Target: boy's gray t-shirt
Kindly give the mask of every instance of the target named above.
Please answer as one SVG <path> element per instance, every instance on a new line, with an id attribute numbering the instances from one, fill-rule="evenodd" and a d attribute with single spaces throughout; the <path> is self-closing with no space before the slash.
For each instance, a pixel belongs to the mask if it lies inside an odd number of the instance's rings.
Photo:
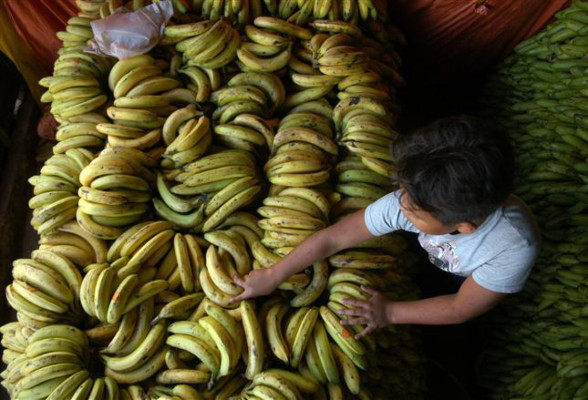
<path id="1" fill-rule="evenodd" d="M 537 256 L 540 242 L 540 233 L 533 215 L 522 200 L 512 195 L 508 198 L 504 205 L 491 214 L 475 232 L 470 234 L 458 234 L 430 235 L 419 232 L 403 213 L 400 207 L 400 191 L 395 191 L 381 198 L 365 209 L 365 222 L 370 234 L 378 236 L 398 230 L 402 230 L 418 233 L 419 244 L 428 252 L 430 261 L 440 269 L 464 277 L 471 275 L 476 283 L 489 290 L 502 293 L 513 293 L 522 290 Z"/>

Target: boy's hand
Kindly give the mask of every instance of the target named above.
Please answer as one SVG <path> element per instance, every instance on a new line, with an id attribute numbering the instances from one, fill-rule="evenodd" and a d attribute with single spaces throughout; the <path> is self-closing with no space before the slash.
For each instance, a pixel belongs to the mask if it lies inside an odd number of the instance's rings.
<path id="1" fill-rule="evenodd" d="M 382 327 L 389 325 L 387 313 L 387 306 L 390 302 L 386 297 L 374 289 L 362 285 L 361 289 L 372 297 L 367 301 L 356 299 L 344 299 L 343 302 L 347 305 L 353 306 L 356 308 L 340 310 L 339 314 L 353 317 L 341 321 L 341 325 L 357 325 L 355 324 L 367 325 L 363 331 L 355 336 L 356 339 L 359 339 Z"/>
<path id="2" fill-rule="evenodd" d="M 270 268 L 262 269 L 254 270 L 240 278 L 236 273 L 233 277 L 233 281 L 239 286 L 244 289 L 244 291 L 230 300 L 231 303 L 233 303 L 251 298 L 271 294 L 279 286 L 279 282 L 274 271 Z"/>

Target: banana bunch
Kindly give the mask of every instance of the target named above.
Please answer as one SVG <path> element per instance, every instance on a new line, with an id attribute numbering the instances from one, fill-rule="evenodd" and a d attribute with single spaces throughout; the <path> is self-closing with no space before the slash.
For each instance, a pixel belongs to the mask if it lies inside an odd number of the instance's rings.
<path id="1" fill-rule="evenodd" d="M 107 102 L 107 95 L 102 93 L 100 80 L 107 71 L 107 66 L 100 65 L 101 71 L 93 73 L 81 69 L 80 65 L 91 65 L 97 69 L 95 66 L 88 61 L 84 64 L 78 53 L 70 53 L 59 57 L 64 59 L 56 62 L 59 67 L 55 72 L 53 76 L 43 78 L 39 81 L 39 85 L 48 89 L 42 96 L 41 101 L 47 103 L 51 103 L 51 112 L 58 122 L 67 122 L 70 118 L 95 111 Z"/>
<path id="2" fill-rule="evenodd" d="M 83 332 L 73 326 L 65 325 L 52 325 L 40 329 L 28 337 L 25 349 L 21 356 L 10 363 L 5 371 L 5 377 L 2 383 L 14 398 L 47 398 L 64 399 L 68 398 L 93 399 L 113 399 L 118 398 L 119 389 L 117 383 L 111 378 L 91 378 L 87 366 L 89 362 L 89 346 L 88 339 Z"/>
<path id="3" fill-rule="evenodd" d="M 383 102 L 389 102 L 394 100 L 394 93 L 384 84 L 385 80 L 376 72 L 367 72 L 365 73 L 355 74 L 351 75 L 340 81 L 338 85 L 339 91 L 336 96 L 341 100 L 343 100 L 351 97 L 360 96 L 370 97 Z"/>
<path id="4" fill-rule="evenodd" d="M 34 186 L 33 192 L 35 196 L 29 200 L 29 206 L 33 211 L 32 225 L 39 235 L 43 235 L 74 219 L 76 214 L 78 199 L 77 191 L 80 186 L 79 177 L 80 173 L 92 160 L 94 156 L 91 152 L 83 148 L 68 149 L 65 154 L 56 154 L 47 160 L 41 169 L 40 174 L 29 178 L 29 182 Z"/>
<path id="5" fill-rule="evenodd" d="M 108 253 L 108 262 L 112 264 L 127 265 L 120 268 L 116 275 L 139 274 L 139 284 L 148 283 L 153 280 L 158 282 L 149 284 L 151 288 L 144 293 L 150 298 L 168 289 L 173 291 L 182 285 L 186 292 L 193 292 L 197 282 L 191 270 L 201 268 L 203 261 L 199 244 L 193 236 L 176 234 L 172 228 L 172 223 L 165 221 L 149 221 L 135 225 L 124 232 L 111 244 Z"/>
<path id="6" fill-rule="evenodd" d="M 126 400 L 135 400 L 144 399 L 148 398 L 146 393 L 142 386 L 138 385 L 129 385 L 120 389 L 120 398 Z M 136 0 L 133 2 L 141 1 L 143 0 Z"/>
<path id="7" fill-rule="evenodd" d="M 288 65 L 292 54 L 293 39 L 309 40 L 313 35 L 310 31 L 287 21 L 275 17 L 259 16 L 253 21 L 253 25 L 249 25 L 245 27 L 245 33 L 251 43 L 241 45 L 237 52 L 238 64 L 242 71 L 273 72 L 280 71 Z"/>
<path id="8" fill-rule="evenodd" d="M 358 25 L 361 22 L 380 19 L 387 20 L 386 3 L 375 0 L 322 0 L 318 1 L 300 0 L 274 0 L 272 9 L 268 8 L 273 15 L 279 15 L 280 18 L 290 21 L 299 25 L 306 25 L 310 19 L 321 20 L 325 19 L 330 22 L 341 22 L 346 21 L 354 25 Z"/>
<path id="9" fill-rule="evenodd" d="M 120 0 L 104 0 L 99 9 L 99 18 L 106 18 L 114 13 L 117 8 L 122 7 L 129 7 L 132 11 L 136 11 L 152 3 L 156 3 L 156 1 L 140 0 L 134 0 L 126 4 Z M 189 4 L 184 0 L 173 0 L 174 15 L 180 13 L 184 14 L 190 11 Z M 79 7 L 81 2 L 76 1 Z M 94 6 L 89 9 L 94 10 Z"/>
<path id="10" fill-rule="evenodd" d="M 99 17 L 102 18 L 106 18 L 114 13 L 116 9 L 123 6 L 123 3 L 119 0 L 104 0 L 104 1 L 99 9 Z"/>
<path id="11" fill-rule="evenodd" d="M 76 221 L 71 221 L 48 233 L 40 236 L 38 250 L 47 250 L 69 260 L 75 264 L 78 268 L 82 268 L 87 265 L 93 263 L 101 263 L 106 261 L 108 247 L 104 241 L 93 236 L 84 231 Z M 36 251 L 33 251 L 33 259 L 35 256 Z"/>
<path id="12" fill-rule="evenodd" d="M 222 230 L 206 233 L 204 237 L 210 244 L 206 252 L 206 268 L 201 269 L 199 275 L 201 287 L 208 299 L 224 307 L 233 308 L 230 302 L 231 298 L 241 293 L 242 289 L 233 282 L 233 276 L 237 275 L 241 276 L 246 274 L 251 270 L 252 265 L 248 250 L 248 245 L 245 239 L 238 231 L 240 230 L 230 229 L 223 231 Z M 252 240 L 258 240 L 258 236 L 254 234 Z"/>
<path id="13" fill-rule="evenodd" d="M 115 148 L 128 148 L 136 150 L 145 151 L 155 159 L 159 158 L 163 150 L 159 145 L 167 132 L 163 129 L 168 116 L 176 112 L 177 107 L 170 103 L 185 100 L 185 93 L 176 91 L 181 82 L 171 77 L 163 76 L 164 60 L 157 60 L 148 55 L 141 55 L 117 61 L 111 70 L 108 79 L 108 84 L 113 93 L 115 98 L 113 106 L 107 108 L 106 113 L 113 123 L 102 123 L 97 125 L 96 129 L 103 134 L 108 136 L 108 146 Z"/>
<path id="14" fill-rule="evenodd" d="M 266 109 L 261 112 L 267 112 L 268 115 L 272 115 L 284 102 L 286 97 L 286 91 L 282 82 L 279 77 L 274 74 L 258 72 L 241 72 L 230 79 L 227 84 L 230 87 L 244 86 L 255 87 L 261 91 L 268 100 L 265 104 Z M 225 121 L 221 120 L 221 123 L 230 122 L 228 117 Z M 225 105 L 233 101 L 229 98 Z M 245 113 L 243 112 L 239 112 L 238 114 Z M 226 95 L 230 97 L 230 93 Z M 234 101 L 239 101 L 236 98 Z M 250 100 L 244 99 L 246 101 Z"/>
<path id="15" fill-rule="evenodd" d="M 287 122 L 281 123 L 273 142 L 272 155 L 264 167 L 269 181 L 275 185 L 290 187 L 309 187 L 324 184 L 329 178 L 332 158 L 337 156 L 338 152 L 337 146 L 333 140 L 329 117 L 331 109 L 326 102 L 314 101 L 302 104 L 292 109 L 288 115 L 283 119 Z M 314 114 L 310 120 L 306 119 L 309 114 Z"/>
<path id="16" fill-rule="evenodd" d="M 315 380 L 310 380 L 306 377 L 300 374 L 286 370 L 280 369 L 269 369 L 262 372 L 255 377 L 250 384 L 245 387 L 238 398 L 276 398 L 292 400 L 307 398 L 302 395 L 309 396 L 319 391 L 320 387 Z"/>
<path id="17" fill-rule="evenodd" d="M 34 333 L 34 330 L 24 325 L 17 321 L 13 322 L 10 322 L 0 327 L 0 333 L 2 336 L 1 343 L 4 348 L 2 356 L 2 361 L 7 365 L 18 359 L 25 351 L 28 337 Z M 2 378 L 5 379 L 7 374 L 3 372 Z"/>
<path id="18" fill-rule="evenodd" d="M 181 297 L 174 292 L 162 293 L 155 299 L 164 301 L 165 303 L 155 318 L 151 321 L 151 325 L 157 324 L 160 320 L 169 319 L 185 319 L 191 316 L 196 307 L 200 304 L 205 296 L 204 293 L 200 292 L 190 294 Z"/>
<path id="19" fill-rule="evenodd" d="M 156 374 L 165 364 L 165 356 L 169 348 L 166 344 L 167 332 L 167 322 L 161 321 L 148 329 L 146 336 L 142 339 L 130 353 L 120 356 L 112 356 L 102 355 L 101 358 L 105 366 L 105 374 L 119 383 L 126 384 L 134 384 L 145 380 Z"/>
<path id="20" fill-rule="evenodd" d="M 147 393 L 142 397 L 138 397 L 136 398 L 159 400 L 157 399 L 188 400 L 198 400 L 202 399 L 202 395 L 198 391 L 188 384 L 177 384 L 172 388 L 165 386 L 156 386 L 150 387 Z M 198 371 L 188 370 L 191 375 Z M 133 400 L 134 398 L 129 395 L 129 399 Z"/>
<path id="21" fill-rule="evenodd" d="M 175 45 L 175 49 L 181 54 L 185 65 L 190 66 L 196 66 L 206 69 L 220 69 L 233 61 L 240 44 L 240 36 L 238 31 L 232 27 L 230 23 L 226 22 L 222 19 L 211 19 L 189 24 L 175 25 L 169 26 L 164 29 L 164 38 L 159 45 Z"/>
<path id="22" fill-rule="evenodd" d="M 319 316 L 319 310 L 316 308 L 303 307 L 299 308 L 282 323 L 289 308 L 285 303 L 280 302 L 269 308 L 265 321 L 266 330 L 270 347 L 275 356 L 280 360 L 294 368 L 298 368 L 302 361 L 310 341 L 312 340 L 312 333 Z M 282 326 L 285 327 L 283 331 Z"/>
<path id="23" fill-rule="evenodd" d="M 164 60 L 156 59 L 146 54 L 119 60 L 112 68 L 108 77 L 108 85 L 114 96 L 114 105 L 107 108 L 107 114 L 114 123 L 101 125 L 99 130 L 109 136 L 109 144 L 115 145 L 110 141 L 127 143 L 127 147 L 136 147 L 142 149 L 150 148 L 159 143 L 162 133 L 159 129 L 163 127 L 167 117 L 175 111 L 176 107 L 170 104 L 178 100 L 173 96 L 169 96 L 170 92 L 179 87 L 181 83 L 177 79 L 164 75 L 164 69 L 167 64 Z"/>
<path id="24" fill-rule="evenodd" d="M 318 35 L 316 39 L 313 43 L 314 48 L 318 48 L 314 55 L 314 63 L 322 74 L 330 76 L 341 77 L 346 77 L 353 74 L 367 72 L 369 68 L 369 57 L 362 49 L 357 46 L 353 45 L 353 41 L 352 36 L 344 33 L 337 33 L 330 36 Z"/>
<path id="25" fill-rule="evenodd" d="M 241 43 L 240 49 L 247 52 L 256 57 L 265 59 L 269 57 L 274 57 L 274 63 L 279 64 L 283 64 L 284 60 L 283 59 L 288 57 L 286 52 L 291 43 L 291 39 L 278 33 L 259 28 L 253 25 L 248 25 L 244 27 L 244 32 L 248 40 Z"/>
<path id="26" fill-rule="evenodd" d="M 229 80 L 226 87 L 222 87 L 211 94 L 210 100 L 218 106 L 212 114 L 212 119 L 223 125 L 233 121 L 242 114 L 266 117 L 272 114 L 285 100 L 285 89 L 279 78 L 270 73 L 247 72 L 238 74 Z M 235 137 L 226 135 L 219 139 L 234 147 L 240 145 L 248 149 L 252 146 L 245 146 L 242 140 L 261 142 L 258 135 L 248 135 L 240 141 L 240 136 Z M 263 128 L 256 127 L 255 130 L 260 131 L 264 138 L 268 135 Z"/>
<path id="27" fill-rule="evenodd" d="M 299 390 L 306 393 L 314 393 L 318 391 L 321 384 L 339 385 L 343 380 L 351 393 L 356 394 L 360 392 L 361 377 L 356 365 L 336 343 L 330 342 L 325 323 L 319 316 L 326 311 L 315 308 L 300 308 L 286 318 L 289 307 L 280 300 L 276 302 L 269 300 L 265 319 L 265 327 L 269 345 L 275 357 L 285 363 L 299 369 L 306 382 L 305 386 L 297 385 Z M 283 377 L 289 379 L 288 375 Z"/>
<path id="28" fill-rule="evenodd" d="M 204 218 L 204 196 L 183 197 L 172 193 L 167 182 L 161 173 L 157 174 L 157 189 L 161 199 L 157 198 L 153 198 L 153 203 L 156 213 L 162 218 L 170 222 L 176 227 L 188 229 L 196 228 L 200 225 Z"/>
<path id="29" fill-rule="evenodd" d="M 365 52 L 352 43 L 351 36 L 344 34 L 336 34 L 327 38 L 323 36 L 315 35 L 316 40 L 311 40 L 311 49 L 315 49 L 315 55 L 320 71 L 326 75 L 341 75 L 336 71 L 341 67 L 345 69 L 344 78 L 337 83 L 339 91 L 337 95 L 340 100 L 333 112 L 333 118 L 338 129 L 341 133 L 339 140 L 350 152 L 358 154 L 362 157 L 362 162 L 372 170 L 387 177 L 391 169 L 391 159 L 389 153 L 389 147 L 396 135 L 389 122 L 384 119 L 389 113 L 389 105 L 393 99 L 384 85 L 380 74 L 370 71 L 369 63 L 370 59 Z M 354 192 L 353 185 L 344 184 L 343 187 L 351 186 L 347 191 Z"/>
<path id="30" fill-rule="evenodd" d="M 335 189 L 341 198 L 333 207 L 333 211 L 335 218 L 344 216 L 368 205 L 391 191 L 391 183 L 389 179 L 373 171 L 364 165 L 360 157 L 354 156 L 348 156 L 337 164 L 335 168 L 335 172 L 337 176 L 337 184 Z"/>
<path id="31" fill-rule="evenodd" d="M 395 256 L 380 253 L 379 251 L 372 251 L 365 249 L 360 250 L 349 250 L 343 251 L 329 257 L 329 265 L 335 268 L 379 269 L 393 268 L 396 266 L 397 260 Z"/>
<path id="32" fill-rule="evenodd" d="M 307 48 L 302 48 L 297 51 L 289 64 L 289 74 L 293 84 L 293 89 L 286 99 L 282 108 L 283 111 L 288 111 L 300 105 L 315 101 L 320 101 L 327 96 L 331 96 L 336 85 L 341 79 L 340 77 L 324 75 L 313 67 L 314 63 L 312 47 L 314 39 L 322 35 L 314 35 L 312 40 L 303 42 Z"/>
<path id="33" fill-rule="evenodd" d="M 242 42 L 237 54 L 240 64 L 241 70 L 245 71 L 268 72 L 275 72 L 281 70 L 287 66 L 292 54 L 292 39 L 288 36 L 281 35 L 286 29 L 282 28 L 281 30 L 271 29 L 265 29 L 252 25 L 247 25 L 244 29 L 246 36 L 250 41 L 246 42 Z"/>
<path id="34" fill-rule="evenodd" d="M 119 357 L 128 355 L 137 349 L 146 337 L 151 327 L 150 323 L 155 316 L 155 300 L 158 296 L 153 296 L 145 300 L 137 307 L 122 316 L 119 324 L 100 324 L 86 331 L 91 343 L 101 348 L 99 353 L 109 356 L 115 356 Z"/>
<path id="35" fill-rule="evenodd" d="M 156 268 L 141 268 L 141 263 L 124 257 L 111 263 L 91 264 L 84 269 L 85 275 L 81 285 L 80 300 L 83 308 L 87 315 L 110 324 L 117 323 L 124 315 L 138 306 L 147 299 L 154 296 L 168 288 L 168 281 L 154 279 Z M 164 231 L 168 236 L 169 232 Z"/>
<path id="36" fill-rule="evenodd" d="M 208 388 L 204 389 L 201 393 L 203 399 L 228 399 L 238 395 L 246 384 L 247 384 L 248 380 L 239 374 L 234 374 L 236 375 L 224 377 L 218 380 L 212 388 Z"/>
<path id="37" fill-rule="evenodd" d="M 225 124 L 216 124 L 214 128 L 215 137 L 216 141 L 229 148 L 244 150 L 249 151 L 255 154 L 259 154 L 258 149 L 263 149 L 262 154 L 267 154 L 273 145 L 274 133 L 272 126 L 263 118 L 254 114 L 243 113 L 236 116 L 231 123 Z M 256 91 L 256 87 L 250 86 L 247 90 L 250 94 L 252 90 Z M 244 88 L 244 86 L 236 86 L 228 90 Z M 261 91 L 257 93 L 264 95 Z"/>
<path id="38" fill-rule="evenodd" d="M 218 125 L 224 125 L 231 122 L 238 116 L 242 114 L 254 115 L 261 117 L 265 117 L 269 114 L 266 110 L 270 101 L 266 92 L 255 85 L 237 84 L 234 81 L 231 86 L 226 87 L 222 87 L 212 93 L 210 99 L 217 107 L 211 116 L 214 121 L 218 121 Z M 221 143 L 226 142 L 230 145 L 236 146 L 233 142 L 233 136 L 226 135 L 218 138 Z M 240 144 L 248 150 L 251 146 L 244 146 L 241 140 L 234 142 Z M 250 141 L 255 139 L 249 134 Z M 235 138 L 239 139 L 239 135 Z"/>
<path id="39" fill-rule="evenodd" d="M 72 117 L 61 123 L 56 134 L 56 139 L 58 143 L 53 147 L 53 154 L 63 154 L 72 149 L 80 149 L 91 148 L 85 153 L 87 154 L 97 148 L 102 148 L 107 137 L 104 133 L 97 130 L 96 125 L 107 122 L 107 118 L 99 114 L 93 113 L 86 113 Z"/>
<path id="40" fill-rule="evenodd" d="M 47 249 L 40 249 L 33 252 L 31 259 L 19 259 L 14 261 L 12 270 L 13 282 L 5 288 L 8 302 L 17 312 L 17 318 L 24 325 L 34 330 L 49 325 L 57 323 L 77 323 L 81 317 L 79 303 L 82 278 L 77 268 L 71 260 Z"/>
<path id="41" fill-rule="evenodd" d="M 218 20 L 220 17 L 226 20 L 232 25 L 237 25 L 242 27 L 258 16 L 263 15 L 262 0 L 254 0 L 236 1 L 232 0 L 208 1 L 203 1 L 197 0 L 192 2 L 192 9 L 194 13 L 201 15 L 203 19 Z"/>
<path id="42" fill-rule="evenodd" d="M 159 373 L 156 378 L 158 384 L 171 385 L 189 384 L 194 385 L 213 382 L 224 377 L 232 378 L 240 364 L 240 358 L 245 345 L 241 324 L 224 309 L 208 301 L 200 314 L 189 319 L 172 323 L 168 328 L 169 335 L 166 342 L 173 350 L 169 351 L 166 359 L 167 369 Z M 190 354 L 203 363 L 203 367 L 191 368 L 179 357 L 178 351 Z"/>
<path id="43" fill-rule="evenodd" d="M 121 235 L 122 231 L 121 227 L 131 225 L 141 220 L 150 210 L 149 204 L 151 200 L 150 185 L 155 182 L 155 177 L 151 169 L 156 161 L 148 155 L 136 149 L 121 147 L 117 148 L 106 148 L 81 171 L 79 178 L 81 186 L 77 192 L 80 198 L 76 215 L 77 221 L 84 230 L 95 237 L 105 239 L 116 239 Z"/>
<path id="44" fill-rule="evenodd" d="M 256 211 L 263 217 L 258 223 L 259 227 L 264 230 L 265 234 L 261 241 L 264 246 L 274 249 L 287 248 L 293 248 L 315 232 L 327 227 L 330 205 L 328 199 L 321 193 L 315 189 L 290 187 L 282 190 L 275 196 L 266 197 L 263 201 L 263 206 Z M 263 266 L 266 266 L 264 261 Z"/>
<path id="45" fill-rule="evenodd" d="M 359 155 L 363 164 L 376 173 L 388 177 L 392 169 L 392 161 L 389 149 L 395 135 L 395 131 L 385 119 L 389 112 L 387 106 L 379 100 L 369 96 L 359 95 L 343 99 L 334 107 L 333 118 L 338 129 L 341 133 L 341 143 L 352 153 Z"/>
<path id="46" fill-rule="evenodd" d="M 57 33 L 57 37 L 64 43 L 55 62 L 53 75 L 40 80 L 39 84 L 48 89 L 41 97 L 42 102 L 51 103 L 51 111 L 58 122 L 65 122 L 71 117 L 91 112 L 101 107 L 107 100 L 107 96 L 102 90 L 101 85 L 102 81 L 112 66 L 111 61 L 104 57 L 83 52 L 87 41 L 93 38 L 93 33 L 90 25 L 91 21 L 99 17 L 98 13 L 91 11 L 87 7 L 81 9 L 81 13 L 77 16 L 70 18 L 67 23 L 66 30 Z M 84 5 L 93 10 L 97 6 L 99 7 L 106 3 L 96 3 L 85 1 Z"/>
<path id="47" fill-rule="evenodd" d="M 209 199 L 204 209 L 205 220 L 202 226 L 202 231 L 207 232 L 214 229 L 234 212 L 252 202 L 261 189 L 259 178 L 255 166 L 255 161 L 252 154 L 246 151 L 238 150 L 224 150 L 206 156 L 183 167 L 184 172 L 178 174 L 174 179 L 181 183 L 170 188 L 171 192 L 180 195 L 209 194 Z"/>
<path id="48" fill-rule="evenodd" d="M 178 169 L 189 163 L 197 160 L 206 152 L 212 141 L 212 136 L 210 128 L 210 120 L 205 115 L 198 118 L 198 113 L 194 105 L 190 104 L 184 108 L 178 109 L 167 118 L 163 127 L 163 137 L 166 147 L 161 164 L 162 167 L 168 169 Z"/>
<path id="49" fill-rule="evenodd" d="M 185 293 L 191 293 L 200 291 L 199 275 L 201 271 L 205 266 L 205 260 L 203 252 L 201 248 L 201 244 L 195 236 L 187 234 L 183 235 L 177 232 L 173 238 L 173 247 L 167 254 L 160 264 L 157 270 L 156 279 L 164 279 L 168 281 L 170 291 L 181 287 Z"/>
<path id="50" fill-rule="evenodd" d="M 188 103 L 201 103 L 209 100 L 211 92 L 218 89 L 221 84 L 221 76 L 217 69 L 203 68 L 195 66 L 186 66 L 179 69 L 178 73 L 186 77 L 186 85 L 187 89 L 175 89 L 176 91 L 187 90 L 192 93 L 193 99 Z M 175 93 L 170 91 L 169 93 L 172 95 Z M 188 100 L 187 95 L 185 100 Z"/>
<path id="51" fill-rule="evenodd" d="M 100 11 L 105 1 L 101 0 L 76 0 L 75 3 L 80 11 L 78 14 L 79 17 L 85 18 L 92 19 L 92 20 L 101 18 Z"/>

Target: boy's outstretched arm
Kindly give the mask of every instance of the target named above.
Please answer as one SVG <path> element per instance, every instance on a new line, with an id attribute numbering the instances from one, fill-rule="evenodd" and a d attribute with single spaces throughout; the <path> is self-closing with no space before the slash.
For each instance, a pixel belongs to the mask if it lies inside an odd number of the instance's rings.
<path id="1" fill-rule="evenodd" d="M 478 316 L 488 311 L 507 295 L 491 291 L 477 284 L 471 276 L 464 281 L 457 293 L 413 301 L 389 301 L 383 295 L 371 288 L 361 287 L 365 292 L 371 295 L 370 300 L 366 301 L 351 299 L 344 300 L 346 304 L 355 307 L 351 309 L 343 310 L 338 314 L 348 316 L 348 319 L 342 321 L 342 324 L 347 325 L 359 324 L 366 325 L 364 331 L 357 335 L 358 339 L 382 327 L 391 324 L 415 324 L 434 325 L 457 324 L 462 323 Z"/>
<path id="2" fill-rule="evenodd" d="M 296 273 L 300 272 L 315 262 L 323 259 L 341 250 L 365 241 L 373 237 L 369 232 L 364 222 L 364 208 L 334 224 L 322 230 L 315 233 L 306 239 L 278 263 L 270 268 L 255 270 L 242 277 L 234 276 L 235 283 L 244 289 L 243 293 L 233 298 L 232 302 L 238 301 L 272 293 L 280 284 Z"/>

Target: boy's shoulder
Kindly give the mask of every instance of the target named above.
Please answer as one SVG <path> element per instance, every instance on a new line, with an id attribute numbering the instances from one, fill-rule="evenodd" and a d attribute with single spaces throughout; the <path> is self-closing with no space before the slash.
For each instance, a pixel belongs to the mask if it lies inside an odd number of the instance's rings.
<path id="1" fill-rule="evenodd" d="M 516 243 L 532 247 L 538 246 L 541 240 L 540 231 L 533 213 L 523 200 L 516 196 L 511 194 L 504 203 L 502 207 L 498 210 L 499 214 L 499 218 L 494 229 L 496 234 L 511 242 L 511 245 Z"/>

